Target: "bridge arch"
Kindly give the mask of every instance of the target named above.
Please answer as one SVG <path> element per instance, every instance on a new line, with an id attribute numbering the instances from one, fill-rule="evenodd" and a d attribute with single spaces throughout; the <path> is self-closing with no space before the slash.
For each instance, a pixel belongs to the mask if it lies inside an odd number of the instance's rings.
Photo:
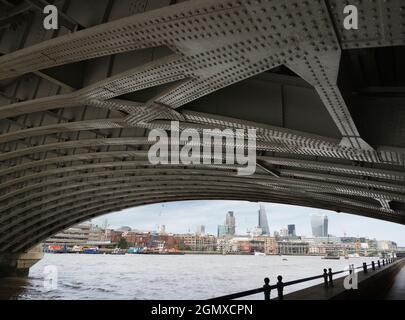
<path id="1" fill-rule="evenodd" d="M 174 4 L 168 0 L 135 15 L 129 0 L 106 8 L 104 13 L 69 11 L 72 17 L 62 21 L 64 29 L 54 32 L 31 29 L 30 21 L 23 20 L 18 9 L 10 19 L 0 20 L 0 24 L 18 21 L 18 29 L 6 28 L 0 37 L 0 116 L 0 253 L 21 253 L 52 234 L 81 221 L 125 208 L 159 202 L 199 199 L 225 199 L 284 203 L 345 212 L 405 224 L 405 153 L 401 89 L 404 85 L 404 66 L 391 57 L 403 56 L 405 40 L 399 24 L 377 40 L 364 33 L 355 38 L 346 30 L 337 27 L 342 19 L 342 5 L 330 5 L 329 1 L 303 2 L 287 8 L 282 1 L 195 0 Z M 237 175 L 238 166 L 225 163 L 154 165 L 148 161 L 148 151 L 152 143 L 147 137 L 151 129 L 168 130 L 172 121 L 177 121 L 181 129 L 256 129 L 256 172 L 248 176 Z M 399 1 L 391 1 L 381 4 L 358 4 L 360 11 L 384 10 L 401 21 Z M 273 24 L 264 13 L 275 9 L 286 19 L 281 25 Z M 387 25 L 386 14 L 368 23 L 377 27 Z M 312 25 L 314 20 L 319 22 L 317 40 L 305 25 Z M 384 68 L 383 80 L 374 76 Z M 195 25 L 192 34 L 184 25 Z M 21 47 L 14 46 L 16 38 L 21 39 Z M 387 107 L 388 112 L 382 114 L 381 107 Z M 39 19 L 39 12 L 31 11 L 33 15 Z"/>

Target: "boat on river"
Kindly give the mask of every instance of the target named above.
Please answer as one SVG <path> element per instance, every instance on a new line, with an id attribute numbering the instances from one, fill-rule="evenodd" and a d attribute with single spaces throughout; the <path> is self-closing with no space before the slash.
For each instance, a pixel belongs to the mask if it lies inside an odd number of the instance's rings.
<path id="1" fill-rule="evenodd" d="M 259 252 L 255 251 L 254 254 L 256 256 L 265 256 L 267 255 L 263 252 Z"/>
<path id="2" fill-rule="evenodd" d="M 329 259 L 340 260 L 340 255 L 336 252 L 329 252 L 322 258 L 325 259 Z"/>

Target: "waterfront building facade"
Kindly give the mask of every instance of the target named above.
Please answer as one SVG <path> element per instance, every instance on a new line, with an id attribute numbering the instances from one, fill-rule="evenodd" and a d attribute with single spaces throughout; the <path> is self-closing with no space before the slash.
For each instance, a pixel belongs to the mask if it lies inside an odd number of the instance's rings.
<path id="1" fill-rule="evenodd" d="M 82 245 L 86 244 L 89 240 L 90 231 L 91 229 L 91 225 L 87 223 L 83 223 L 67 229 L 52 236 L 43 242 L 47 245 L 56 245 L 54 244 L 66 246 Z"/>
<path id="2" fill-rule="evenodd" d="M 307 255 L 309 252 L 309 245 L 307 242 L 297 241 L 278 241 L 277 244 L 278 250 L 278 254 L 285 255 Z"/>
<path id="3" fill-rule="evenodd" d="M 264 249 L 264 253 L 268 254 L 269 255 L 273 255 L 278 253 L 278 250 L 277 241 L 275 237 L 267 236 L 258 236 L 253 238 L 255 239 L 253 240 L 262 241 L 263 243 Z"/>
<path id="4" fill-rule="evenodd" d="M 322 243 L 326 244 L 327 243 L 338 244 L 342 243 L 341 239 L 340 237 L 332 236 L 322 237 L 324 236 L 320 237 L 302 237 L 302 240 L 309 243 L 317 243 L 322 244 Z"/>
<path id="5" fill-rule="evenodd" d="M 106 235 L 105 229 L 103 229 L 97 226 L 91 225 L 90 228 L 88 238 L 88 243 L 93 243 L 110 242 L 107 236 Z"/>
<path id="6" fill-rule="evenodd" d="M 102 228 L 86 223 L 77 225 L 53 236 L 45 241 L 45 245 L 51 245 L 63 247 L 68 250 L 75 246 L 100 246 L 104 248 L 112 248 L 118 244 L 123 237 L 126 241 L 129 247 L 136 248 L 136 252 L 149 251 L 164 251 L 171 250 L 230 253 L 235 254 L 251 254 L 255 252 L 263 252 L 269 255 L 275 254 L 298 255 L 324 255 L 329 252 L 336 252 L 342 256 L 350 255 L 363 256 L 378 256 L 391 255 L 399 250 L 394 241 L 370 239 L 363 237 L 337 237 L 332 235 L 324 236 L 302 237 L 296 235 L 295 226 L 291 225 L 279 232 L 277 237 L 263 235 L 261 227 L 256 227 L 255 231 L 245 236 L 230 236 L 229 226 L 233 224 L 232 219 L 228 219 L 226 224 L 218 226 L 218 237 L 206 234 L 204 225 L 197 226 L 196 233 L 178 234 L 174 235 L 167 233 L 160 228 L 159 232 L 134 230 L 129 227 L 122 227 L 116 230 Z"/>
<path id="7" fill-rule="evenodd" d="M 217 247 L 217 240 L 215 236 L 211 235 L 207 235 L 187 234 L 181 234 L 175 236 L 178 242 L 181 242 L 187 248 L 192 251 L 215 251 Z"/>
<path id="8" fill-rule="evenodd" d="M 379 241 L 378 242 L 378 249 L 385 251 L 395 251 L 397 248 L 397 244 L 395 242 L 387 240 L 381 240 Z"/>

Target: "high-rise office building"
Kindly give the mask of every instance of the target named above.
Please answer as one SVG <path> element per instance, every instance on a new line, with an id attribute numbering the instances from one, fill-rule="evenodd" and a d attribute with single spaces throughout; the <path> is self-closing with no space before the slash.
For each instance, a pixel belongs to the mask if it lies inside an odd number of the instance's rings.
<path id="1" fill-rule="evenodd" d="M 228 236 L 229 234 L 229 226 L 227 225 L 218 225 L 217 234 L 217 236 L 218 238 Z"/>
<path id="2" fill-rule="evenodd" d="M 258 227 L 262 229 L 262 234 L 265 235 L 270 235 L 270 232 L 267 217 L 265 209 L 263 205 L 260 205 L 260 208 L 258 214 Z"/>
<path id="3" fill-rule="evenodd" d="M 233 211 L 229 211 L 226 216 L 225 225 L 229 226 L 228 227 L 228 231 L 229 235 L 235 235 L 236 228 L 235 227 L 235 218 L 234 213 Z"/>
<path id="4" fill-rule="evenodd" d="M 315 215 L 311 215 L 311 221 L 312 233 L 314 237 L 327 237 L 328 235 L 328 219 L 326 215 L 314 214 Z"/>
<path id="5" fill-rule="evenodd" d="M 295 224 L 291 224 L 287 226 L 288 230 L 288 236 L 296 236 L 296 233 Z"/>
<path id="6" fill-rule="evenodd" d="M 159 225 L 158 228 L 158 233 L 161 234 L 165 234 L 166 232 L 166 226 L 164 225 Z"/>
<path id="7" fill-rule="evenodd" d="M 218 225 L 218 228 L 217 233 L 218 237 L 231 236 L 235 235 L 236 228 L 234 212 L 233 211 L 229 211 L 226 215 L 225 222 L 223 225 Z"/>
<path id="8" fill-rule="evenodd" d="M 196 230 L 196 234 L 199 235 L 204 235 L 205 233 L 205 227 L 204 225 L 200 225 L 198 226 L 197 226 Z"/>
<path id="9" fill-rule="evenodd" d="M 283 228 L 281 229 L 280 229 L 279 233 L 280 237 L 288 237 L 288 230 L 287 228 Z"/>

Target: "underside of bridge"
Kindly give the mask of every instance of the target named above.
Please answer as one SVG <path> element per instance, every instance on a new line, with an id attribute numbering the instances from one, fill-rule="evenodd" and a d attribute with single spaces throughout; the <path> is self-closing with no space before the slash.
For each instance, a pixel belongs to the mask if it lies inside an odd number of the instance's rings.
<path id="1" fill-rule="evenodd" d="M 144 204 L 191 199 L 224 199 L 273 202 L 335 210 L 405 224 L 405 4 L 402 0 L 379 1 L 353 1 L 359 12 L 359 30 L 343 29 L 345 0 L 310 0 L 59 0 L 51 2 L 59 8 L 59 30 L 44 30 L 42 8 L 48 3 L 43 0 L 0 0 L 0 252 L 17 254 L 25 251 L 49 236 L 76 223 L 104 214 Z M 148 161 L 148 132 L 156 127 L 167 130 L 171 120 L 179 121 L 181 128 L 257 129 L 257 171 L 251 176 L 238 176 L 236 166 L 227 164 L 153 165 Z"/>

